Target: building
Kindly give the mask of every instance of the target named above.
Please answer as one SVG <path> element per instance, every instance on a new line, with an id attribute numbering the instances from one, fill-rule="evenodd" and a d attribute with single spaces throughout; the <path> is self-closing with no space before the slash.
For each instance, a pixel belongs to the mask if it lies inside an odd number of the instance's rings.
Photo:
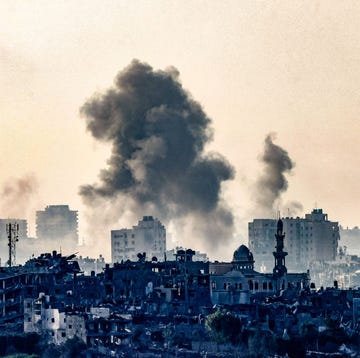
<path id="1" fill-rule="evenodd" d="M 164 260 L 166 249 L 166 230 L 159 220 L 150 216 L 144 216 L 142 220 L 139 221 L 137 226 L 134 226 L 130 229 L 111 230 L 111 243 L 112 263 L 129 260 L 132 261 L 137 261 L 139 253 L 143 255 L 145 253 L 144 259 L 149 260 L 155 258 L 160 261 Z"/>
<path id="2" fill-rule="evenodd" d="M 310 279 L 309 272 L 303 273 L 288 273 L 285 263 L 285 258 L 288 254 L 284 249 L 284 241 L 283 222 L 279 219 L 276 226 L 276 239 L 275 250 L 273 254 L 275 262 L 273 273 L 261 273 L 254 270 L 254 260 L 253 255 L 245 245 L 241 245 L 234 253 L 232 262 L 210 263 L 209 269 L 210 273 L 210 284 L 211 300 L 213 304 L 228 305 L 249 304 L 252 299 L 260 298 L 273 295 L 284 289 L 294 289 L 298 291 L 310 286 Z"/>
<path id="3" fill-rule="evenodd" d="M 202 253 L 199 251 L 194 251 L 195 253 L 192 258 L 192 261 L 208 262 L 209 260 L 209 259 L 206 253 Z M 180 247 L 176 247 L 176 248 L 169 250 L 166 251 L 166 259 L 171 261 L 172 260 L 176 257 L 178 251 L 181 250 L 186 250 L 186 248 Z"/>
<path id="4" fill-rule="evenodd" d="M 313 261 L 328 261 L 335 260 L 338 247 L 338 242 L 340 238 L 339 231 L 339 226 L 337 222 L 328 221 L 328 215 L 324 213 L 322 209 L 314 209 L 310 214 L 306 214 L 305 218 L 295 217 L 297 218 L 288 217 L 282 218 L 283 226 L 286 237 L 284 249 L 288 252 L 291 259 L 288 263 L 288 269 L 292 271 L 307 270 Z M 257 258 L 258 265 L 257 270 L 262 268 L 268 272 L 272 262 L 272 244 L 276 229 L 276 219 L 254 219 L 248 226 L 248 240 L 249 248 Z"/>
<path id="5" fill-rule="evenodd" d="M 102 272 L 104 267 L 105 267 L 105 261 L 104 257 L 100 254 L 98 258 L 94 258 L 78 256 L 77 261 L 79 265 L 82 272 L 86 275 L 91 275 L 91 272 L 100 273 Z"/>
<path id="6" fill-rule="evenodd" d="M 248 246 L 252 253 L 256 256 L 257 260 L 257 269 L 261 271 L 265 271 L 269 272 L 273 264 L 273 260 L 272 253 L 274 246 L 274 241 L 276 230 L 276 220 L 272 219 L 255 219 L 250 223 L 248 223 Z"/>
<path id="7" fill-rule="evenodd" d="M 254 299 L 268 297 L 273 295 L 284 289 L 293 289 L 297 291 L 309 287 L 310 283 L 309 272 L 303 273 L 288 273 L 286 267 L 285 258 L 288 254 L 284 249 L 284 241 L 283 222 L 279 219 L 276 225 L 276 232 L 274 236 L 276 240 L 275 249 L 273 253 L 273 273 L 261 273 L 254 270 L 254 260 L 253 255 L 245 245 L 241 245 L 234 253 L 232 263 L 221 263 L 217 262 L 209 264 L 210 279 L 211 300 L 213 304 L 228 305 L 249 304 Z"/>
<path id="8" fill-rule="evenodd" d="M 121 304 L 125 303 L 137 307 L 141 307 L 149 313 L 158 313 L 168 316 L 174 314 L 201 314 L 203 306 L 211 307 L 209 284 L 209 262 L 192 261 L 196 251 L 188 249 L 186 250 L 178 250 L 175 256 L 175 260 L 167 261 L 146 261 L 140 260 L 135 262 L 127 261 L 119 263 L 115 263 L 111 268 L 108 264 L 104 271 L 104 283 L 107 296 L 114 302 Z"/>
<path id="9" fill-rule="evenodd" d="M 78 212 L 76 211 L 70 210 L 68 205 L 48 205 L 44 211 L 36 211 L 36 233 L 37 239 L 45 241 L 56 242 L 65 245 L 68 249 L 72 249 L 76 247 L 78 243 Z"/>

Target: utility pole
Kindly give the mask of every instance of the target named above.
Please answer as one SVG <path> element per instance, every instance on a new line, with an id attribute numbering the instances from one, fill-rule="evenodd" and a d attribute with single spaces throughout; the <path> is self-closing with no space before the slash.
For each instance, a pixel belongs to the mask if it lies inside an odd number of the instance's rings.
<path id="1" fill-rule="evenodd" d="M 6 225 L 6 229 L 8 237 L 9 257 L 8 262 L 7 262 L 9 267 L 17 265 L 16 264 L 16 243 L 18 240 L 19 224 L 15 223 L 10 223 Z"/>

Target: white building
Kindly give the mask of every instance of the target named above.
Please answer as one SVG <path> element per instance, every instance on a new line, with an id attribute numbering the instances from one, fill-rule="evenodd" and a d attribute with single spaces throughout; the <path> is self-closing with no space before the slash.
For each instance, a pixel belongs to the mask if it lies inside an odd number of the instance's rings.
<path id="1" fill-rule="evenodd" d="M 137 226 L 134 226 L 130 229 L 111 230 L 111 243 L 112 263 L 129 260 L 137 262 L 139 253 L 146 253 L 146 260 L 151 260 L 155 257 L 160 261 L 164 260 L 166 249 L 166 230 L 159 220 L 150 216 L 144 216 L 142 220 L 139 221 Z"/>
<path id="2" fill-rule="evenodd" d="M 302 271 L 308 269 L 311 262 L 318 261 L 328 261 L 335 260 L 338 246 L 339 237 L 339 226 L 337 222 L 328 221 L 328 215 L 324 213 L 322 209 L 314 209 L 310 214 L 306 214 L 305 218 L 295 217 L 297 218 L 288 217 L 282 218 L 284 232 L 286 236 L 284 242 L 285 249 L 291 258 L 287 263 L 288 269 L 293 271 L 298 270 Z M 263 265 L 268 273 L 273 265 L 274 238 L 276 226 L 276 219 L 256 219 L 248 225 L 248 240 L 249 248 L 257 259 L 257 270 Z"/>
<path id="3" fill-rule="evenodd" d="M 29 298 L 24 300 L 24 332 L 27 333 L 35 332 L 45 337 L 49 343 L 53 343 L 58 345 L 66 342 L 66 340 L 77 337 L 86 343 L 86 328 L 84 316 L 73 314 L 67 314 L 57 308 L 52 308 L 50 304 L 50 297 L 40 294 L 38 299 L 33 299 Z"/>

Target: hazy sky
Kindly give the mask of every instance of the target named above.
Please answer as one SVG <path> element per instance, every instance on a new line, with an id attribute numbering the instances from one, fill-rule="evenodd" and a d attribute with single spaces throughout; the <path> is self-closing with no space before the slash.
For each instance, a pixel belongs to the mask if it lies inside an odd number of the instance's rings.
<path id="1" fill-rule="evenodd" d="M 235 179 L 223 187 L 225 197 L 234 212 L 237 228 L 233 246 L 225 248 L 218 257 L 229 257 L 238 245 L 246 242 L 247 223 L 254 211 L 252 191 L 262 168 L 259 158 L 263 150 L 265 137 L 272 132 L 278 133 L 275 143 L 285 149 L 296 164 L 289 179 L 289 188 L 282 198 L 284 202 L 295 200 L 303 204 L 302 216 L 316 205 L 329 213 L 329 218 L 347 226 L 359 225 L 360 199 L 359 135 L 360 91 L 360 3 L 355 1 L 112 1 L 2 1 L 0 7 L 0 184 L 3 188 L 21 178 L 30 178 L 31 185 L 23 201 L 20 195 L 0 200 L 0 216 L 21 215 L 30 219 L 30 233 L 34 235 L 34 212 L 50 204 L 67 204 L 81 212 L 80 218 L 81 238 L 87 239 L 87 224 L 83 214 L 84 207 L 78 194 L 80 184 L 96 183 L 100 169 L 105 168 L 111 146 L 95 141 L 86 129 L 85 122 L 78 111 L 88 98 L 111 87 L 116 74 L 136 58 L 149 64 L 156 70 L 174 66 L 179 70 L 182 84 L 202 106 L 212 121 L 214 140 L 208 149 L 222 153 L 236 169 Z M 106 230 L 103 241 L 110 240 Z"/>

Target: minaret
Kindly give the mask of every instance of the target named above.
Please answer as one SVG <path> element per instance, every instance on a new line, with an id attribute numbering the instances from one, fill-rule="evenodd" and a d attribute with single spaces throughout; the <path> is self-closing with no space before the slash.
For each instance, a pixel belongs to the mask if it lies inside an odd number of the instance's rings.
<path id="1" fill-rule="evenodd" d="M 285 265 L 285 258 L 288 254 L 287 252 L 283 251 L 284 247 L 284 239 L 285 235 L 283 232 L 283 223 L 279 217 L 279 219 L 277 223 L 277 231 L 275 235 L 276 241 L 276 249 L 273 253 L 275 260 L 275 265 L 273 271 L 273 273 L 274 277 L 279 278 L 283 276 L 287 273 L 287 269 Z"/>

